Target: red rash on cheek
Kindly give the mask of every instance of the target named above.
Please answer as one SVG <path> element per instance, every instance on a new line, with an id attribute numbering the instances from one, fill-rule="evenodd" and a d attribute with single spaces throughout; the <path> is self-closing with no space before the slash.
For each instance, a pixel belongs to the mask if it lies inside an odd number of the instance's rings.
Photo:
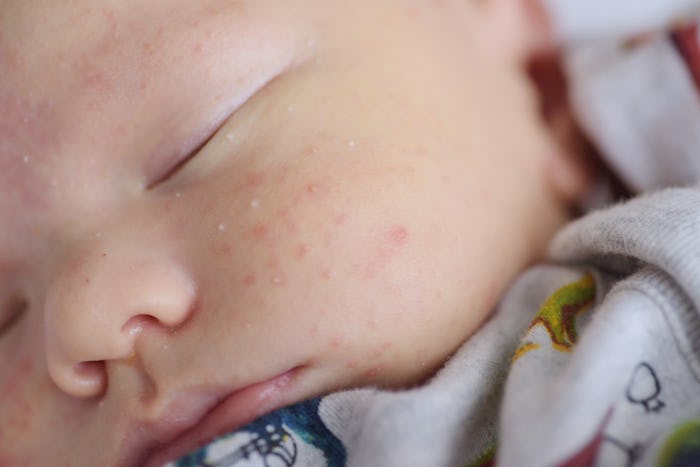
<path id="1" fill-rule="evenodd" d="M 407 229 L 401 226 L 398 226 L 393 228 L 389 231 L 387 236 L 389 240 L 394 246 L 399 247 L 403 246 L 408 238 L 408 233 Z"/>
<path id="2" fill-rule="evenodd" d="M 251 173 L 246 176 L 246 183 L 245 183 L 247 187 L 259 187 L 263 182 L 265 178 L 265 177 L 264 173 L 260 172 L 254 172 L 256 173 Z"/>
<path id="3" fill-rule="evenodd" d="M 375 274 L 386 266 L 391 259 L 405 247 L 409 240 L 409 232 L 405 227 L 397 225 L 392 227 L 382 235 L 374 255 L 366 265 L 362 271 L 362 278 L 369 279 L 375 276 Z"/>
<path id="4" fill-rule="evenodd" d="M 255 285 L 256 283 L 256 279 L 255 275 L 251 274 L 247 274 L 243 279 L 243 284 L 247 287 L 251 287 Z"/>
<path id="5" fill-rule="evenodd" d="M 214 253 L 218 255 L 229 256 L 233 255 L 235 249 L 233 244 L 230 242 L 226 242 L 219 244 L 214 247 Z"/>
<path id="6" fill-rule="evenodd" d="M 366 377 L 371 378 L 375 377 L 382 373 L 384 370 L 384 365 L 380 364 L 381 365 L 376 365 L 365 371 L 363 375 Z"/>
<path id="7" fill-rule="evenodd" d="M 296 257 L 300 259 L 305 257 L 308 252 L 308 248 L 309 247 L 304 244 L 299 244 L 296 250 Z"/>
<path id="8" fill-rule="evenodd" d="M 269 240 L 271 236 L 269 228 L 264 224 L 257 224 L 252 231 L 253 236 L 256 240 L 261 241 Z"/>

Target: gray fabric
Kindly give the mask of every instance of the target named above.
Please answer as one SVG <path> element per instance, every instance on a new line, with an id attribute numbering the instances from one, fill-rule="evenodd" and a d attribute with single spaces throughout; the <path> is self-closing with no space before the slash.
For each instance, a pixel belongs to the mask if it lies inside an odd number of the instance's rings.
<path id="1" fill-rule="evenodd" d="M 585 42 L 604 42 L 637 35 L 651 31 L 662 30 L 684 18 L 700 16 L 700 2 L 696 0 L 541 0 L 550 13 L 558 41 L 568 46 L 579 45 Z"/>

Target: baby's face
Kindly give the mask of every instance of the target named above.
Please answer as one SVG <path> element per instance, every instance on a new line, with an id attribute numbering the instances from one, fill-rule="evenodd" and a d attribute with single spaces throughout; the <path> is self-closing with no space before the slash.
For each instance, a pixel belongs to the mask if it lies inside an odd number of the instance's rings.
<path id="1" fill-rule="evenodd" d="M 245 1 L 116 0 L 100 2 L 3 1 L 0 17 L 0 465 L 122 465 L 138 463 L 160 448 L 159 460 L 182 453 L 204 439 L 282 405 L 339 388 L 369 385 L 398 388 L 425 380 L 479 326 L 512 276 L 537 254 L 565 215 L 545 181 L 545 165 L 556 149 L 535 117 L 534 100 L 510 55 L 493 46 L 468 2 L 283 0 Z M 193 428 L 223 398 L 215 413 Z"/>

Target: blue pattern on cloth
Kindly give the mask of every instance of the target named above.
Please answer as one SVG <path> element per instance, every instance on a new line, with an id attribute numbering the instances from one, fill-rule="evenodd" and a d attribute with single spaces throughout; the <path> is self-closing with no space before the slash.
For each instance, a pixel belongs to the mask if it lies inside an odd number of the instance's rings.
<path id="1" fill-rule="evenodd" d="M 322 453 L 327 467 L 345 467 L 347 456 L 345 448 L 341 442 L 328 428 L 319 415 L 320 397 L 283 408 L 262 417 L 239 429 L 215 439 L 207 445 L 179 459 L 173 464 L 178 467 L 231 467 L 241 462 L 259 461 L 259 465 L 267 467 L 271 465 L 283 465 L 289 467 L 302 464 L 303 460 L 298 458 L 298 441 L 314 447 Z M 247 435 L 247 441 L 226 454 L 218 454 L 214 460 L 210 460 L 212 447 L 221 442 L 241 434 Z"/>

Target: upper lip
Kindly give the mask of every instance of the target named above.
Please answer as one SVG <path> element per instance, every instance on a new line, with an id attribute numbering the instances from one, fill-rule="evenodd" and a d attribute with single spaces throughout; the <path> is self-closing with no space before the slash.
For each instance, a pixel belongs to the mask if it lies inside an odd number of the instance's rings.
<path id="1" fill-rule="evenodd" d="M 124 451 L 134 453 L 133 457 L 124 461 L 124 465 L 142 465 L 153 462 L 153 457 L 159 457 L 158 453 L 171 447 L 184 437 L 196 433 L 201 437 L 215 436 L 221 433 L 201 433 L 200 426 L 207 424 L 211 415 L 215 414 L 233 398 L 244 393 L 248 389 L 260 388 L 264 392 L 264 386 L 282 380 L 282 387 L 288 384 L 297 369 L 293 369 L 257 383 L 247 384 L 233 389 L 204 389 L 185 391 L 180 392 L 171 398 L 163 407 L 159 416 L 151 420 L 139 422 L 130 432 L 125 443 L 134 445 Z M 263 412 L 272 408 L 262 407 Z M 234 429 L 241 424 L 227 428 Z M 251 408 L 251 414 L 257 408 Z"/>
<path id="2" fill-rule="evenodd" d="M 129 466 L 142 465 L 153 452 L 171 443 L 186 432 L 195 427 L 232 391 L 200 391 L 183 391 L 172 397 L 160 412 L 161 414 L 154 419 L 136 422 L 129 432 L 124 442 L 127 448 L 121 451 L 131 455 L 119 465 Z"/>

